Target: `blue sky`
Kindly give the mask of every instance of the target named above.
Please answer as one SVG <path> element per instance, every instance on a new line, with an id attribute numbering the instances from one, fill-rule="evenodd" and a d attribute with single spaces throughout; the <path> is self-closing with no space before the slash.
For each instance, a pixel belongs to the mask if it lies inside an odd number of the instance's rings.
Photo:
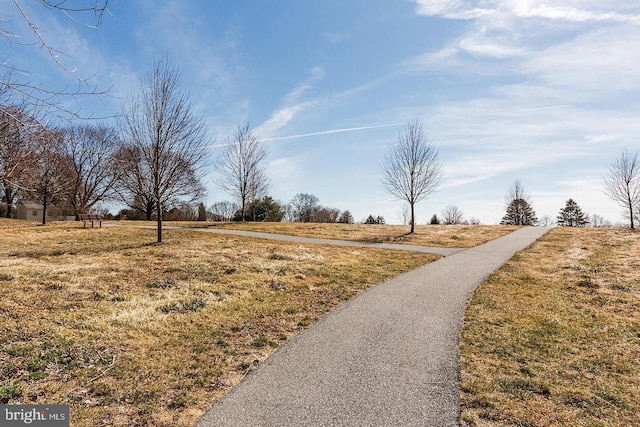
<path id="1" fill-rule="evenodd" d="M 268 142 L 272 197 L 287 203 L 298 192 L 314 193 L 323 205 L 350 210 L 358 221 L 371 214 L 384 216 L 391 223 L 398 223 L 401 204 L 385 194 L 380 183 L 380 160 L 408 121 L 419 120 L 440 152 L 447 179 L 438 192 L 417 205 L 417 220 L 420 225 L 448 205 L 456 205 L 469 217 L 477 217 L 485 224 L 498 224 L 505 210 L 504 194 L 516 178 L 521 180 L 539 217 L 556 214 L 571 197 L 589 214 L 597 213 L 612 221 L 622 221 L 622 209 L 602 193 L 602 177 L 622 149 L 638 150 L 640 133 L 640 4 L 635 0 L 412 0 L 246 0 L 169 0 L 119 0 L 96 31 L 26 1 L 25 6 L 52 45 L 69 55 L 60 59 L 103 89 L 111 88 L 111 97 L 65 101 L 86 115 L 107 116 L 119 113 L 121 102 L 136 91 L 156 58 L 170 57 L 180 69 L 194 105 L 216 137 L 211 148 L 212 157 L 236 125 L 250 121 L 255 133 Z M 3 45 L 12 61 L 29 72 L 30 81 L 53 87 L 75 84 L 37 47 L 15 43 Z M 8 0 L 0 0 L 0 15 L 7 28 L 26 42 L 32 39 Z M 214 170 L 205 183 L 209 191 L 206 204 L 231 198 L 216 187 Z"/>

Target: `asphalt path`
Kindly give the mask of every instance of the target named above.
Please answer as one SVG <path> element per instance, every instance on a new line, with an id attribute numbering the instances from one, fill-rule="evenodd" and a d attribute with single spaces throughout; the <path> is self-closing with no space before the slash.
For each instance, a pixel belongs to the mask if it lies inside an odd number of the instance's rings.
<path id="1" fill-rule="evenodd" d="M 433 247 L 414 245 L 379 243 L 327 239 L 302 237 L 278 234 L 227 229 L 205 228 L 191 228 L 167 226 L 163 228 L 169 230 L 174 229 L 213 233 L 218 234 L 242 236 L 246 237 L 304 244 L 315 244 L 354 247 L 369 247 L 373 248 L 401 250 L 426 253 L 448 256 L 459 251 L 464 250 L 459 248 L 451 248 Z M 155 229 L 155 226 L 143 227 Z"/>
<path id="2" fill-rule="evenodd" d="M 477 247 L 450 253 L 444 258 L 390 280 L 369 290 L 338 308 L 308 329 L 290 340 L 226 395 L 197 422 L 196 427 L 234 426 L 458 426 L 460 412 L 458 397 L 459 366 L 457 348 L 464 310 L 473 289 L 518 251 L 524 249 L 549 230 L 547 228 L 521 228 L 513 233 Z"/>

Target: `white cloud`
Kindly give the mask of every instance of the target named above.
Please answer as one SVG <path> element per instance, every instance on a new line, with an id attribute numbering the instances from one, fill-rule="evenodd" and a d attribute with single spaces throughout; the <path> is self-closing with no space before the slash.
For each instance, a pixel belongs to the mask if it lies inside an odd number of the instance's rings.
<path id="1" fill-rule="evenodd" d="M 587 3 L 579 0 L 557 0 L 553 6 L 548 5 L 546 0 L 479 0 L 471 1 L 451 0 L 414 0 L 417 5 L 417 11 L 419 15 L 468 20 L 487 18 L 494 19 L 498 16 L 511 16 L 515 18 L 529 19 L 536 18 L 574 22 L 600 21 L 617 22 L 625 22 L 635 24 L 640 24 L 640 14 L 625 13 L 627 2 L 612 0 L 606 3 L 607 10 L 598 9 L 596 2 Z M 592 9 L 582 9 L 573 5 L 591 6 Z"/>

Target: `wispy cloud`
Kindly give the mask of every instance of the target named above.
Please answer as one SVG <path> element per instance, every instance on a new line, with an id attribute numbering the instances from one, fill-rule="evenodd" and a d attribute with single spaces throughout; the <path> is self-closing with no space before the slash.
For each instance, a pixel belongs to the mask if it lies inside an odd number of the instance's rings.
<path id="1" fill-rule="evenodd" d="M 323 68 L 319 67 L 314 67 L 309 72 L 309 77 L 303 82 L 294 88 L 284 96 L 281 106 L 273 112 L 270 118 L 256 128 L 255 131 L 258 135 L 272 135 L 278 130 L 284 127 L 298 114 L 317 103 L 317 101 L 310 99 L 304 99 L 307 94 L 311 91 L 316 83 L 324 78 L 325 73 Z"/>

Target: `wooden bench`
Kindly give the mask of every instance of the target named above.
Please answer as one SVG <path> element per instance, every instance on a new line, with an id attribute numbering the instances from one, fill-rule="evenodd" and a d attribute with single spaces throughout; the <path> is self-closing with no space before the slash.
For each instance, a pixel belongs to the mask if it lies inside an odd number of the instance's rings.
<path id="1" fill-rule="evenodd" d="M 87 222 L 91 222 L 91 226 L 93 229 L 94 225 L 94 222 L 98 222 L 99 224 L 100 229 L 101 227 L 102 218 L 98 215 L 92 214 L 79 214 L 79 219 L 84 222 L 83 223 L 83 228 L 87 228 L 86 227 Z"/>

